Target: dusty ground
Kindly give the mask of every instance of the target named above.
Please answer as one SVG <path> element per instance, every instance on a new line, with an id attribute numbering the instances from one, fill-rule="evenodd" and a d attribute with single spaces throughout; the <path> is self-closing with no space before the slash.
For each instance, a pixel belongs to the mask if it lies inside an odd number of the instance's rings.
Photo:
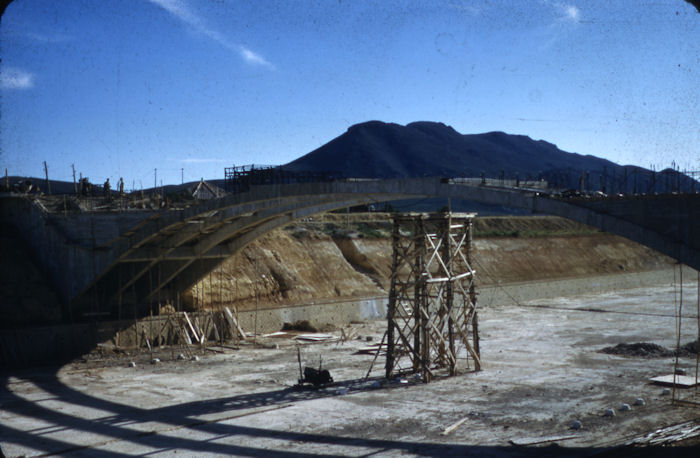
<path id="1" fill-rule="evenodd" d="M 601 353 L 602 348 L 620 343 L 651 342 L 671 348 L 675 347 L 675 292 L 673 286 L 630 290 L 614 294 L 551 299 L 517 306 L 496 306 L 482 310 L 480 319 L 484 370 L 423 384 L 413 378 L 384 382 L 381 356 L 369 380 L 363 380 L 373 356 L 356 354 L 357 349 L 382 338 L 384 321 L 353 324 L 358 337 L 350 341 L 302 345 L 303 363 L 315 367 L 320 357 L 335 379 L 336 385 L 318 390 L 293 388 L 298 376 L 295 341 L 289 338 L 260 337 L 256 349 L 249 343 L 238 348 L 216 348 L 220 353 L 198 349 L 166 349 L 157 355 L 163 362 L 150 364 L 151 354 L 71 363 L 61 368 L 4 374 L 0 397 L 0 443 L 5 456 L 36 455 L 112 456 L 116 454 L 183 455 L 295 456 L 311 454 L 339 456 L 424 456 L 467 455 L 492 456 L 629 455 L 633 452 L 663 456 L 699 456 L 691 441 L 673 449 L 609 450 L 632 438 L 669 425 L 700 418 L 699 406 L 673 405 L 661 387 L 649 383 L 647 378 L 673 371 L 673 358 L 633 358 Z M 687 284 L 681 341 L 697 339 L 696 287 Z M 546 438 L 554 436 L 561 440 L 528 446 L 512 446 L 510 441 L 523 442 L 527 438 Z M 680 366 L 694 372 L 695 359 L 683 358 Z M 448 436 L 440 433 L 461 419 L 467 419 Z M 694 389 L 675 393 L 686 399 L 693 399 Z M 617 409 L 614 417 L 602 416 L 607 408 Z M 569 429 L 576 419 L 584 426 L 579 430 Z M 632 405 L 636 398 L 644 398 L 645 406 Z M 624 402 L 634 406 L 626 412 L 619 409 Z M 199 360 L 189 360 L 192 351 Z"/>

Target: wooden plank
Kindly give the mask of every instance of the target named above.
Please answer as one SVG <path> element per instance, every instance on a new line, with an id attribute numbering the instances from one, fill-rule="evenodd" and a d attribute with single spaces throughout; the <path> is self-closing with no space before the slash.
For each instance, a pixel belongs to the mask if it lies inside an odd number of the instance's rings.
<path id="1" fill-rule="evenodd" d="M 232 332 L 235 336 L 236 330 L 241 338 L 241 340 L 245 340 L 245 334 L 237 321 L 234 316 L 231 312 L 228 307 L 224 306 L 223 308 L 225 313 L 225 315 L 231 326 Z"/>
<path id="2" fill-rule="evenodd" d="M 145 341 L 147 345 L 149 352 L 153 350 L 152 349 L 149 339 L 146 337 L 145 333 L 145 329 L 142 329 L 142 337 Z"/>
<path id="3" fill-rule="evenodd" d="M 441 434 L 442 436 L 446 436 L 463 424 L 468 418 L 469 417 L 464 417 L 455 423 L 445 429 Z"/>
<path id="4" fill-rule="evenodd" d="M 693 387 L 700 384 L 694 377 L 679 375 L 669 374 L 650 378 L 649 380 L 653 383 L 666 386 L 671 386 L 675 385 L 677 387 L 684 388 L 688 388 Z"/>
<path id="5" fill-rule="evenodd" d="M 196 341 L 200 342 L 200 339 L 193 325 L 188 316 L 187 312 L 183 312 L 183 314 L 190 331 L 191 331 L 192 335 Z"/>
<path id="6" fill-rule="evenodd" d="M 428 280 L 426 280 L 426 283 L 435 283 L 442 282 L 455 281 L 472 275 L 472 272 L 466 272 L 461 274 L 450 277 L 444 277 L 432 278 Z"/>
<path id="7" fill-rule="evenodd" d="M 578 437 L 575 435 L 568 435 L 564 436 L 551 436 L 523 438 L 518 438 L 510 440 L 509 441 L 512 445 L 523 446 L 554 442 L 572 439 Z"/>
<path id="8" fill-rule="evenodd" d="M 176 327 L 181 338 L 182 338 L 186 341 L 188 345 L 192 345 L 192 341 L 187 331 L 187 329 L 183 324 L 182 322 L 178 320 L 177 327 Z"/>
<path id="9" fill-rule="evenodd" d="M 660 429 L 627 442 L 623 445 L 635 445 L 639 446 L 660 445 L 664 445 L 694 437 L 700 436 L 700 423 L 694 420 Z"/>
<path id="10" fill-rule="evenodd" d="M 355 354 L 374 354 L 378 351 L 386 351 L 387 347 L 386 343 L 381 345 L 379 344 L 369 346 L 361 347 L 356 350 Z"/>
<path id="11" fill-rule="evenodd" d="M 231 334 L 231 338 L 235 338 L 238 332 L 233 319 L 233 315 L 232 314 L 228 308 L 224 306 L 223 308 L 224 310 L 223 317 L 225 318 L 225 322 L 228 324 L 230 333 Z M 241 338 L 245 339 L 245 335 Z"/>
<path id="12" fill-rule="evenodd" d="M 476 352 L 470 344 L 468 338 L 468 337 L 460 326 L 456 326 L 456 328 L 461 337 L 466 349 L 471 355 L 475 362 L 475 367 L 480 368 L 481 366 L 481 362 L 479 357 Z"/>
<path id="13" fill-rule="evenodd" d="M 216 321 L 214 317 L 213 312 L 210 311 L 211 317 L 211 323 L 213 327 L 214 333 L 215 338 L 217 342 L 221 341 L 221 337 L 220 336 L 217 325 L 216 326 Z"/>
<path id="14" fill-rule="evenodd" d="M 199 323 L 199 317 L 194 315 L 193 319 L 193 323 L 197 332 L 198 332 L 199 338 L 199 343 L 203 345 L 206 340 L 206 335 Z"/>
<path id="15" fill-rule="evenodd" d="M 433 329 L 433 333 L 429 335 L 430 343 L 437 343 L 434 337 L 435 335 L 440 341 L 445 349 L 447 357 L 449 358 L 453 367 L 456 367 L 456 358 L 454 354 L 449 350 L 449 342 L 447 342 L 440 331 L 436 326 L 433 320 L 431 320 L 425 309 L 420 309 L 427 322 L 429 326 Z"/>
<path id="16" fill-rule="evenodd" d="M 382 347 L 383 346 L 388 348 L 388 343 L 386 346 L 384 343 L 388 333 L 388 331 L 385 331 L 372 361 L 365 377 L 365 380 L 367 380 L 372 370 L 373 366 L 376 361 Z"/>
<path id="17" fill-rule="evenodd" d="M 337 340 L 338 337 L 328 334 L 315 333 L 313 334 L 305 334 L 298 335 L 294 338 L 298 340 L 315 341 L 322 341 Z"/>

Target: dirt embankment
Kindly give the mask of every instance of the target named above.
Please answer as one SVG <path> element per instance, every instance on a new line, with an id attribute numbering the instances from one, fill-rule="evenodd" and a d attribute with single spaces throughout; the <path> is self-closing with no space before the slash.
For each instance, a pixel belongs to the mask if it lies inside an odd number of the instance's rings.
<path id="1" fill-rule="evenodd" d="M 244 310 L 276 306 L 349 299 L 353 298 L 386 296 L 389 290 L 392 256 L 390 215 L 372 213 L 368 214 L 328 214 L 311 218 L 272 232 L 251 244 L 205 277 L 192 289 L 188 301 L 193 308 L 233 304 Z M 475 219 L 474 252 L 474 268 L 477 272 L 477 285 L 487 286 L 493 284 L 655 270 L 673 266 L 671 259 L 623 238 L 603 233 L 562 218 L 535 216 L 522 217 L 488 217 Z M 2 270 L 0 315 L 3 319 L 3 327 L 11 327 L 29 322 L 36 324 L 56 322 L 60 319 L 60 305 L 56 295 L 21 243 L 18 235 L 4 231 L 0 236 L 0 244 L 10 256 L 0 257 Z"/>
<path id="2" fill-rule="evenodd" d="M 264 236 L 224 263 L 192 289 L 192 304 L 217 306 L 219 302 L 236 304 L 240 310 L 272 306 L 386 295 L 390 284 L 391 260 L 391 221 L 389 215 L 375 213 L 350 215 L 328 214 L 293 224 Z M 477 218 L 475 222 L 474 255 L 478 284 L 484 285 L 629 272 L 641 272 L 671 267 L 673 262 L 670 258 L 621 237 L 599 232 L 592 228 L 557 217 L 529 216 L 525 217 L 495 217 Z"/>

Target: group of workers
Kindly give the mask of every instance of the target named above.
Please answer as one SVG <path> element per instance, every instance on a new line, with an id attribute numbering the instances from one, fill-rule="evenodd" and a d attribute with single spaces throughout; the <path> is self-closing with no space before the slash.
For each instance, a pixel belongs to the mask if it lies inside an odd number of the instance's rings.
<path id="1" fill-rule="evenodd" d="M 86 177 L 79 179 L 80 187 L 80 194 L 84 196 L 90 196 L 92 193 L 92 189 L 93 185 L 88 181 L 90 180 Z M 103 185 L 103 191 L 104 195 L 111 199 L 112 194 L 111 189 L 110 179 L 108 177 Z M 120 177 L 118 185 L 118 191 L 121 198 L 124 194 L 124 183 L 123 178 Z"/>
<path id="2" fill-rule="evenodd" d="M 103 186 L 103 191 L 106 196 L 111 199 L 111 187 L 110 183 L 109 178 L 107 178 Z M 124 192 L 124 182 L 122 177 L 120 177 L 118 185 L 119 195 L 121 197 L 123 196 Z"/>

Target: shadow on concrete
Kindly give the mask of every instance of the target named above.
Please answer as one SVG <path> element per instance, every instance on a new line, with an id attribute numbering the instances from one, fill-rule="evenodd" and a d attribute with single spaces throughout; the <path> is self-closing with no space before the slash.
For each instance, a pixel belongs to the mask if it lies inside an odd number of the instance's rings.
<path id="1" fill-rule="evenodd" d="M 267 449 L 263 443 L 258 446 L 236 444 L 236 436 L 245 444 L 259 440 L 273 440 L 292 447 L 299 443 L 315 445 L 314 450 L 323 450 L 327 446 L 328 453 L 315 453 L 314 456 L 368 456 L 376 454 L 389 455 L 509 457 L 601 456 L 606 457 L 651 456 L 698 457 L 698 447 L 599 448 L 567 448 L 554 445 L 539 447 L 485 446 L 444 443 L 414 442 L 366 438 L 362 437 L 298 432 L 236 425 L 227 422 L 251 414 L 261 413 L 274 408 L 321 398 L 341 395 L 338 386 L 317 389 L 289 388 L 179 404 L 151 409 L 104 400 L 74 389 L 62 383 L 57 376 L 57 370 L 42 370 L 0 374 L 0 410 L 11 415 L 22 416 L 31 429 L 19 429 L 0 422 L 0 442 L 6 454 L 8 445 L 28 447 L 44 455 L 59 455 L 120 456 L 109 444 L 120 441 L 121 455 L 186 453 L 196 455 L 205 453 L 240 456 L 309 456 L 309 452 Z M 344 381 L 338 385 L 346 389 L 345 395 L 376 389 L 401 389 L 411 384 L 388 384 L 377 387 L 378 379 Z M 19 396 L 12 386 L 30 382 L 46 393 L 37 403 Z M 68 404 L 82 409 L 103 411 L 91 419 L 66 413 L 41 404 L 48 400 L 57 406 Z M 72 437 L 84 436 L 82 440 L 71 442 L 50 436 L 62 432 Z M 155 422 L 152 430 L 145 424 Z"/>

